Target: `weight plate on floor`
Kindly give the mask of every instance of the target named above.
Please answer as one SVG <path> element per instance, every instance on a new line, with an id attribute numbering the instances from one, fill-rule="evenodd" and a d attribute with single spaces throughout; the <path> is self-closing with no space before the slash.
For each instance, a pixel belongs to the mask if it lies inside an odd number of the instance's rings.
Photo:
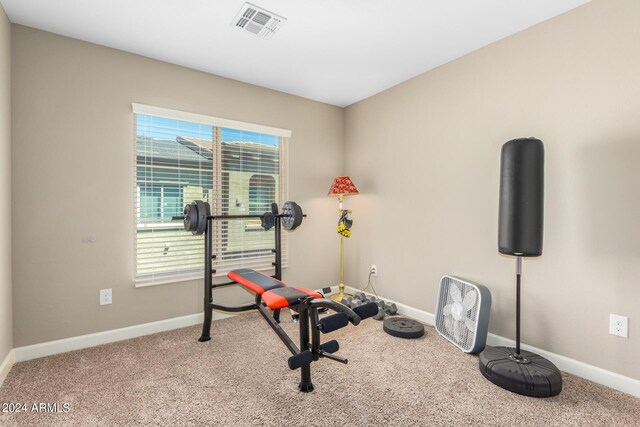
<path id="1" fill-rule="evenodd" d="M 302 208 L 294 202 L 290 201 L 286 201 L 283 205 L 282 210 L 282 224 L 283 228 L 290 231 L 295 229 L 301 224 L 303 219 L 303 215 Z"/>
<path id="2" fill-rule="evenodd" d="M 385 320 L 383 324 L 383 330 L 390 335 L 401 338 L 418 338 L 424 335 L 424 325 L 412 319 L 396 317 L 392 317 Z"/>

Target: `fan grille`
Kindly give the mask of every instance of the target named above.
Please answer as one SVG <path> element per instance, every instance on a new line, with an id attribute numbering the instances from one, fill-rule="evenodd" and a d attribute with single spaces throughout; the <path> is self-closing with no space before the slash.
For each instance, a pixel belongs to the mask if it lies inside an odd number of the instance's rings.
<path id="1" fill-rule="evenodd" d="M 480 300 L 480 295 L 476 287 L 465 282 L 449 276 L 446 276 L 441 279 L 437 314 L 436 317 L 436 329 L 444 336 L 463 350 L 468 351 L 474 346 L 476 335 L 476 327 L 471 329 L 465 323 L 469 320 L 473 321 L 473 325 L 477 325 Z M 466 296 L 472 293 L 475 294 L 475 301 L 470 308 L 461 303 L 465 301 L 465 298 L 474 298 Z M 456 294 L 454 287 L 459 290 L 459 298 Z M 456 316 L 460 318 L 460 320 L 456 320 Z"/>

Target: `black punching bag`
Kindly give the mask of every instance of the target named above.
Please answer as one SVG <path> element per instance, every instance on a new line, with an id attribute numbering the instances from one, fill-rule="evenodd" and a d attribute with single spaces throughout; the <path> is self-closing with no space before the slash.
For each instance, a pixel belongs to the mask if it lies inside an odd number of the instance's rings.
<path id="1" fill-rule="evenodd" d="M 499 252 L 503 254 L 528 257 L 541 255 L 543 243 L 544 177 L 544 148 L 541 140 L 534 138 L 512 139 L 503 145 L 501 153 L 501 162 L 499 208 L 499 233 L 498 238 Z"/>
<path id="2" fill-rule="evenodd" d="M 516 256 L 516 333 L 515 348 L 503 346 L 486 346 L 479 356 L 479 365 L 482 375 L 491 382 L 509 391 L 532 397 L 550 397 L 559 394 L 562 389 L 562 379 L 560 371 L 553 363 L 539 355 L 520 349 L 521 270 L 522 257 L 540 256 L 542 252 L 543 233 L 544 159 L 544 148 L 542 142 L 535 138 L 522 138 L 509 141 L 503 145 L 501 155 L 500 193 L 499 198 L 499 232 L 498 239 L 499 253 Z"/>

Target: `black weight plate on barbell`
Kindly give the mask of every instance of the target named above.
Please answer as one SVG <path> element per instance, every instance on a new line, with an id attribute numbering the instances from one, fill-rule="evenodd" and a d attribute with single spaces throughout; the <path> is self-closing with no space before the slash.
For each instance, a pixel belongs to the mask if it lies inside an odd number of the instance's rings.
<path id="1" fill-rule="evenodd" d="M 196 230 L 191 232 L 195 235 L 200 235 L 204 234 L 207 225 L 207 221 L 208 211 L 207 206 L 208 204 L 200 200 L 196 200 L 193 202 L 197 207 L 197 211 L 198 215 L 197 226 Z"/>
<path id="2" fill-rule="evenodd" d="M 205 207 L 205 229 L 208 222 L 207 218 L 211 216 L 211 207 L 209 203 L 205 201 L 203 203 Z"/>
<path id="3" fill-rule="evenodd" d="M 263 229 L 267 231 L 271 229 L 275 224 L 275 216 L 276 215 L 271 212 L 266 212 L 262 215 L 261 220 L 261 224 Z"/>
<path id="4" fill-rule="evenodd" d="M 302 209 L 297 203 L 291 201 L 287 201 L 283 204 L 282 213 L 282 224 L 285 229 L 290 231 L 296 229 L 302 222 L 303 218 L 303 214 Z"/>
<path id="5" fill-rule="evenodd" d="M 193 231 L 197 229 L 198 215 L 197 211 L 197 207 L 193 204 L 185 204 L 183 211 L 183 222 L 185 231 Z"/>
<path id="6" fill-rule="evenodd" d="M 197 235 L 200 222 L 200 216 L 197 202 L 195 200 L 191 202 L 190 207 L 190 211 L 191 211 L 190 215 L 192 219 L 190 223 L 190 230 L 192 234 Z"/>
<path id="7" fill-rule="evenodd" d="M 288 201 L 283 204 L 281 215 L 282 215 L 281 220 L 282 225 L 286 230 L 290 230 L 291 225 L 293 224 L 293 220 L 292 216 L 293 214 L 291 206 L 291 202 Z"/>
<path id="8" fill-rule="evenodd" d="M 191 221 L 190 214 L 191 210 L 189 204 L 185 204 L 184 208 L 183 209 L 183 222 L 184 230 L 186 231 L 190 231 Z"/>
<path id="9" fill-rule="evenodd" d="M 418 338 L 424 335 L 424 325 L 414 320 L 406 318 L 396 317 L 387 318 L 383 323 L 383 330 L 390 335 L 401 338 Z"/>

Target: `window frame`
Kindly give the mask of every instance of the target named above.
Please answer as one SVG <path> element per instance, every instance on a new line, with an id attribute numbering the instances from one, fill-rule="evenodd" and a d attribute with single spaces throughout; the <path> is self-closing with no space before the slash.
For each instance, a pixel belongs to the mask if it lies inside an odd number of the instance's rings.
<path id="1" fill-rule="evenodd" d="M 280 196 L 283 202 L 288 198 L 288 141 L 292 134 L 292 130 L 233 120 L 186 112 L 136 103 L 132 103 L 133 121 L 133 183 L 132 188 L 134 192 L 133 197 L 133 243 L 134 247 L 133 280 L 135 287 L 143 287 L 202 279 L 202 270 L 181 272 L 177 271 L 147 276 L 139 276 L 137 272 L 138 266 L 138 233 L 141 224 L 139 222 L 140 208 L 136 206 L 141 201 L 141 194 L 138 184 L 137 178 L 138 163 L 136 154 L 137 140 L 137 114 L 212 126 L 219 129 L 214 132 L 213 146 L 214 156 L 221 160 L 222 142 L 219 137 L 221 128 L 265 134 L 279 137 L 279 187 L 276 196 Z M 223 171 L 219 160 L 214 162 L 213 179 L 213 186 L 210 191 L 218 191 L 221 195 L 212 201 L 212 212 L 220 211 L 221 206 L 216 206 L 222 204 L 223 184 L 221 177 Z M 153 228 L 154 224 L 143 224 L 142 228 Z M 168 224 L 155 224 L 160 228 L 172 226 Z M 214 233 L 219 233 L 222 227 L 215 227 Z M 286 238 L 283 242 L 286 249 Z M 247 230 L 251 230 L 250 226 Z"/>

